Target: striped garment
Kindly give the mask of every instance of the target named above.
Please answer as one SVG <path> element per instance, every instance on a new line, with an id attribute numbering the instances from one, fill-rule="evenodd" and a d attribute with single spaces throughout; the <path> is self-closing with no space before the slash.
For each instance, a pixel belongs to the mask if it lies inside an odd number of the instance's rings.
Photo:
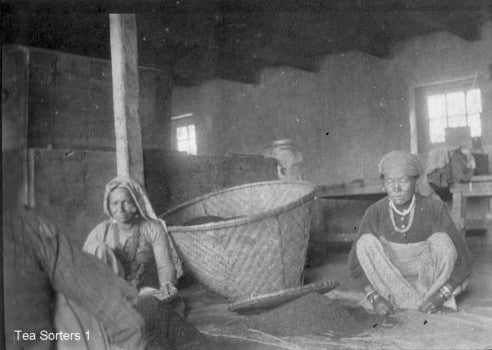
<path id="1" fill-rule="evenodd" d="M 34 333 L 38 342 L 42 331 L 55 332 L 54 319 L 56 293 L 61 293 L 68 299 L 79 306 L 90 315 L 95 317 L 102 325 L 110 343 L 126 348 L 138 349 L 145 345 L 142 336 L 143 319 L 132 306 L 137 297 L 136 290 L 127 285 L 124 280 L 119 278 L 104 264 L 95 257 L 87 254 L 72 246 L 66 237 L 62 234 L 49 222 L 31 210 L 20 205 L 4 208 L 3 214 L 3 240 L 5 335 L 7 348 L 23 348 L 28 345 L 16 337 L 14 331 L 21 330 L 25 333 Z"/>

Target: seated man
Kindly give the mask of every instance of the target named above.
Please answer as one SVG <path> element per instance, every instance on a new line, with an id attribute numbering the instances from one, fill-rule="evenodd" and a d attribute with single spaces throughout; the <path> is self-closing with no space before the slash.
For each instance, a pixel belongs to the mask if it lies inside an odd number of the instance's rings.
<path id="1" fill-rule="evenodd" d="M 349 266 L 351 275 L 360 285 L 376 313 L 383 315 L 394 312 L 395 309 L 416 309 L 428 313 L 440 311 L 457 310 L 454 296 L 462 291 L 471 273 L 470 254 L 463 237 L 458 231 L 450 216 L 447 207 L 439 200 L 423 195 L 417 179 L 424 172 L 420 161 L 416 156 L 404 151 L 393 151 L 384 156 L 379 165 L 380 173 L 387 196 L 369 207 L 366 212 L 359 228 L 359 236 L 353 244 L 349 257 Z"/>

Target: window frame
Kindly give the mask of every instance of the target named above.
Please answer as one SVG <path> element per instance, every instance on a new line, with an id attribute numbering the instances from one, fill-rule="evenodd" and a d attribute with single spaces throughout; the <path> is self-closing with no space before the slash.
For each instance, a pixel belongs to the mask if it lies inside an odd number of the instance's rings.
<path id="1" fill-rule="evenodd" d="M 419 149 L 429 149 L 444 146 L 446 141 L 440 142 L 432 142 L 431 140 L 430 129 L 431 119 L 429 115 L 428 102 L 428 97 L 436 95 L 446 95 L 455 92 L 465 92 L 465 110 L 466 126 L 470 126 L 468 119 L 469 116 L 476 113 L 468 113 L 466 93 L 468 90 L 479 89 L 482 109 L 479 114 L 481 125 L 481 136 L 471 138 L 474 143 L 480 143 L 483 136 L 483 121 L 482 117 L 483 113 L 483 89 L 475 78 L 463 80 L 424 86 L 418 88 L 418 114 L 422 117 L 418 118 L 419 130 L 419 134 L 422 133 L 419 139 Z M 449 115 L 446 110 L 445 118 L 447 127 L 449 124 Z"/>
<path id="2" fill-rule="evenodd" d="M 190 155 L 198 155 L 197 129 L 194 115 L 191 113 L 187 113 L 185 114 L 179 115 L 171 118 L 171 123 L 172 131 L 171 133 L 173 149 L 177 151 L 186 153 Z M 193 125 L 195 133 L 194 142 L 195 153 L 188 151 L 179 151 L 178 146 L 179 141 L 178 138 L 178 128 L 187 127 L 187 132 L 189 136 L 189 127 Z M 189 137 L 188 140 L 192 140 Z"/>

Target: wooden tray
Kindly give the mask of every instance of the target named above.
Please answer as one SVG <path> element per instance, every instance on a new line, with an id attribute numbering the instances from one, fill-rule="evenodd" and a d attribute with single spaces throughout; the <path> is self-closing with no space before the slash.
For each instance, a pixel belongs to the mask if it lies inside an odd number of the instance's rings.
<path id="1" fill-rule="evenodd" d="M 319 282 L 313 283 L 307 285 L 294 287 L 276 292 L 262 295 L 241 300 L 228 305 L 228 310 L 236 312 L 247 312 L 252 311 L 272 308 L 300 297 L 311 292 L 326 293 L 334 289 L 339 286 L 339 282 L 335 281 L 323 281 Z"/>

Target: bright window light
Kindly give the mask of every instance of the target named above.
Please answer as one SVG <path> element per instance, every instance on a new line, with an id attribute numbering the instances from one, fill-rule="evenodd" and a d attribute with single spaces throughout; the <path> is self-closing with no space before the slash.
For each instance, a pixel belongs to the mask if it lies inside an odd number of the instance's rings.
<path id="1" fill-rule="evenodd" d="M 474 88 L 475 89 L 463 90 L 431 95 L 427 97 L 427 106 L 429 122 L 429 134 L 431 143 L 440 143 L 445 142 L 445 127 L 462 127 L 469 126 L 471 131 L 471 136 L 474 138 L 482 136 L 481 123 L 481 114 L 482 110 L 480 89 Z"/>
<path id="2" fill-rule="evenodd" d="M 445 95 L 434 95 L 428 97 L 428 104 L 429 118 L 432 119 L 445 118 L 446 116 L 446 102 Z"/>
<path id="3" fill-rule="evenodd" d="M 466 99 L 467 109 L 469 113 L 482 113 L 482 109 L 481 98 L 480 89 L 471 89 L 473 90 L 468 90 L 467 93 Z"/>
<path id="4" fill-rule="evenodd" d="M 465 100 L 465 96 L 464 92 L 460 91 L 461 92 L 457 92 L 446 94 L 447 110 L 447 114 L 451 116 L 462 115 L 464 115 L 466 112 Z"/>
<path id="5" fill-rule="evenodd" d="M 177 150 L 180 151 L 195 155 L 197 154 L 196 140 L 195 125 L 193 124 L 188 124 L 190 125 L 180 126 L 176 128 L 177 146 Z"/>

